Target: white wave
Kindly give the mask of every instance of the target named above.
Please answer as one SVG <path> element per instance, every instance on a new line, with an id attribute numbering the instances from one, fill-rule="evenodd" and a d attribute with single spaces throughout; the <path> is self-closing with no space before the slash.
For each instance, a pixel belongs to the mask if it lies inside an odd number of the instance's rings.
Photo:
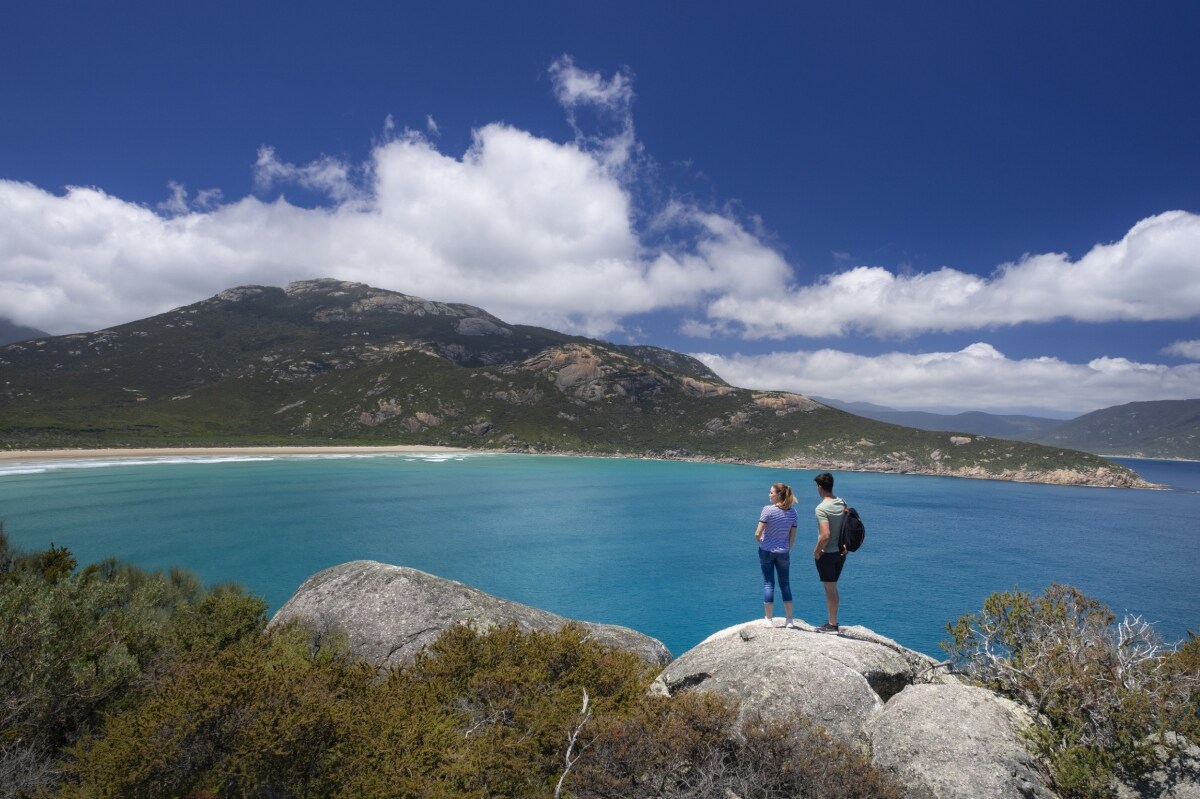
<path id="1" fill-rule="evenodd" d="M 36 461 L 14 461 L 6 466 L 0 466 L 0 476 L 23 474 L 33 474 L 66 469 L 93 469 L 110 467 L 185 464 L 212 464 L 254 462 L 269 462 L 279 460 L 338 460 L 388 458 L 396 458 L 411 462 L 425 462 L 438 463 L 450 461 L 463 461 L 470 458 L 491 456 L 495 453 L 461 452 L 450 453 L 434 452 L 427 453 L 397 452 L 319 453 L 255 455 L 207 455 L 88 458 Z"/>
<path id="2" fill-rule="evenodd" d="M 13 475 L 32 474 L 36 474 L 45 472 L 47 468 L 41 467 L 39 468 L 23 466 L 16 466 L 14 467 L 0 467 L 0 477 Z"/>

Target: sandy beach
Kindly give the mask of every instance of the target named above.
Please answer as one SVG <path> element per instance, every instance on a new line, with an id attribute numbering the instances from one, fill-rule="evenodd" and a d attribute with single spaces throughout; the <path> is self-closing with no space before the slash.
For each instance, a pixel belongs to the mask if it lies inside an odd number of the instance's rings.
<path id="1" fill-rule="evenodd" d="M 132 458 L 184 456 L 257 456 L 301 455 L 382 454 L 400 453 L 465 452 L 471 451 L 461 448 L 427 445 L 393 445 L 389 446 L 366 446 L 228 447 L 201 448 L 195 447 L 165 448 L 20 450 L 0 451 L 0 462 L 22 462 L 29 461 Z"/>

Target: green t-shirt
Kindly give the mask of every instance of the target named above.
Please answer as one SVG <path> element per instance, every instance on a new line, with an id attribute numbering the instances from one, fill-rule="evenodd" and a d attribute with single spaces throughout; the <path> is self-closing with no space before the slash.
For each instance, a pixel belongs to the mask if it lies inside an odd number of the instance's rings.
<path id="1" fill-rule="evenodd" d="M 822 521 L 828 522 L 830 533 L 830 537 L 824 548 L 823 553 L 835 553 L 840 552 L 840 533 L 845 512 L 846 504 L 839 498 L 827 498 L 816 506 L 815 513 L 818 526 L 818 536 L 820 530 L 819 526 Z"/>

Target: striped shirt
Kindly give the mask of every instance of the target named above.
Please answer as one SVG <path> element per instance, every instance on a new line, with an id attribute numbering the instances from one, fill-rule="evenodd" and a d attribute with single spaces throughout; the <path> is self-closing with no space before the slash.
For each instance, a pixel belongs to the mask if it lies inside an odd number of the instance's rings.
<path id="1" fill-rule="evenodd" d="M 773 504 L 767 504 L 762 510 L 759 521 L 766 524 L 762 540 L 759 545 L 760 549 L 771 552 L 787 552 L 789 547 L 790 530 L 797 526 L 797 514 L 794 507 L 787 510 L 783 510 Z"/>

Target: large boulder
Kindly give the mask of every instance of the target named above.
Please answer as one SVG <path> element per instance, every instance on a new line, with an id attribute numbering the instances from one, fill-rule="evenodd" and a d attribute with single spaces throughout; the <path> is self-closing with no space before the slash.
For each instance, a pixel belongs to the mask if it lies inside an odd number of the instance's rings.
<path id="1" fill-rule="evenodd" d="M 1020 735 L 1032 722 L 1024 707 L 983 688 L 951 683 L 910 686 L 889 701 L 869 728 L 875 765 L 897 776 L 906 785 L 910 799 L 1054 799 L 1056 795 L 1047 787 L 1047 779 Z"/>
<path id="2" fill-rule="evenodd" d="M 710 691 L 739 701 L 742 714 L 758 713 L 773 720 L 802 715 L 825 727 L 833 735 L 863 751 L 870 751 L 869 724 L 892 696 L 911 684 L 925 682 L 953 682 L 931 657 L 907 649 L 863 627 L 843 627 L 841 635 L 820 634 L 801 621 L 801 629 L 767 628 L 755 622 L 732 627 L 715 634 L 673 661 L 656 680 L 652 690 L 665 696 L 688 690 Z"/>
<path id="3" fill-rule="evenodd" d="M 410 661 L 415 654 L 455 624 L 470 623 L 481 630 L 514 622 L 521 630 L 557 630 L 572 620 L 541 610 L 494 596 L 454 581 L 441 578 L 415 569 L 359 559 L 326 569 L 308 578 L 271 619 L 269 627 L 296 619 L 319 635 L 337 630 L 345 634 L 353 654 L 384 669 Z M 597 642 L 635 652 L 646 662 L 660 666 L 670 661 L 672 655 L 660 641 L 619 625 L 579 622 Z"/>

